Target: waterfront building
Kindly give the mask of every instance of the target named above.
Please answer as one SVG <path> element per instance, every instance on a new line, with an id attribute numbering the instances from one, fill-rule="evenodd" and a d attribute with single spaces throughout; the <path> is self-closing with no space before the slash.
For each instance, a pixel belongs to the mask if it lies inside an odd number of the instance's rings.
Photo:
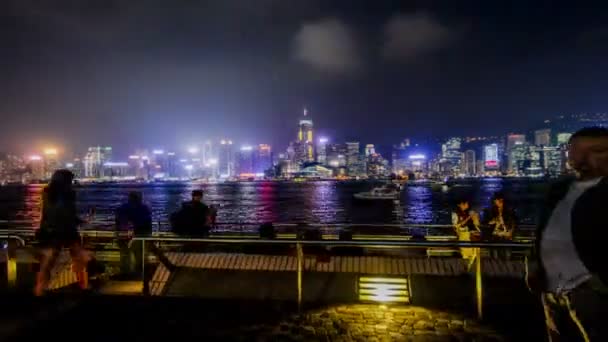
<path id="1" fill-rule="evenodd" d="M 348 171 L 348 175 L 352 177 L 359 177 L 364 175 L 365 171 L 365 166 L 360 154 L 360 146 L 359 142 L 346 142 L 346 166 Z"/>
<path id="2" fill-rule="evenodd" d="M 557 144 L 559 145 L 563 145 L 568 143 L 572 134 L 573 133 L 563 133 L 563 132 L 557 134 Z"/>
<path id="3" fill-rule="evenodd" d="M 218 160 L 219 169 L 219 173 L 220 177 L 225 178 L 231 177 L 235 175 L 235 164 L 233 148 L 233 144 L 232 140 L 226 139 L 222 139 L 220 142 Z"/>
<path id="4" fill-rule="evenodd" d="M 38 155 L 33 155 L 28 158 L 27 168 L 29 171 L 29 175 L 31 180 L 41 181 L 45 179 L 45 168 L 44 161 L 42 157 Z"/>
<path id="5" fill-rule="evenodd" d="M 322 165 L 327 165 L 327 147 L 328 139 L 323 137 L 320 137 L 318 141 L 316 149 L 317 155 L 317 163 L 321 164 Z"/>
<path id="6" fill-rule="evenodd" d="M 367 176 L 371 178 L 383 178 L 389 175 L 389 168 L 388 161 L 383 158 L 379 153 L 372 153 L 367 158 Z"/>
<path id="7" fill-rule="evenodd" d="M 257 175 L 263 174 L 272 167 L 272 150 L 270 145 L 266 144 L 259 144 L 256 153 L 254 157 L 254 173 Z"/>
<path id="8" fill-rule="evenodd" d="M 540 130 L 536 130 L 534 133 L 535 140 L 535 145 L 538 146 L 552 146 L 551 133 L 551 129 L 542 129 Z"/>
<path id="9" fill-rule="evenodd" d="M 240 177 L 254 177 L 254 154 L 253 147 L 249 145 L 243 145 L 240 149 L 237 160 L 237 175 Z"/>
<path id="10" fill-rule="evenodd" d="M 61 169 L 61 165 L 59 161 L 59 155 L 57 149 L 52 148 L 48 148 L 44 150 L 44 179 L 50 179 L 55 170 Z"/>
<path id="11" fill-rule="evenodd" d="M 474 150 L 467 150 L 464 154 L 464 172 L 466 176 L 473 176 L 478 175 L 476 171 L 477 167 L 476 154 Z"/>
<path id="12" fill-rule="evenodd" d="M 308 116 L 308 112 L 306 108 L 303 111 L 303 117 L 299 121 L 299 126 L 296 153 L 296 161 L 301 164 L 315 161 L 314 160 L 314 144 L 313 123 L 312 119 Z"/>
<path id="13" fill-rule="evenodd" d="M 509 173 L 517 173 L 517 170 L 512 167 L 517 163 L 511 159 L 512 154 L 514 148 L 518 146 L 526 144 L 526 136 L 523 134 L 509 134 L 507 137 L 506 155 L 506 160 L 507 166 L 506 171 Z"/>
<path id="14" fill-rule="evenodd" d="M 441 159 L 442 169 L 441 171 L 447 175 L 457 175 L 461 174 L 463 157 L 461 150 L 461 145 L 462 139 L 458 137 L 453 137 L 446 140 L 446 141 L 442 146 L 442 152 Z"/>
<path id="15" fill-rule="evenodd" d="M 87 178 L 98 178 L 102 177 L 103 171 L 103 164 L 112 160 L 112 147 L 104 147 L 98 146 L 96 147 L 89 147 L 83 161 L 84 165 L 84 176 Z"/>
<path id="16" fill-rule="evenodd" d="M 367 144 L 365 147 L 365 156 L 368 157 L 371 155 L 376 153 L 374 144 Z"/>
<path id="17" fill-rule="evenodd" d="M 484 161 L 484 171 L 487 172 L 496 171 L 500 170 L 500 166 L 499 151 L 498 144 L 492 143 L 493 144 L 484 145 L 483 149 L 484 155 L 483 153 Z"/>

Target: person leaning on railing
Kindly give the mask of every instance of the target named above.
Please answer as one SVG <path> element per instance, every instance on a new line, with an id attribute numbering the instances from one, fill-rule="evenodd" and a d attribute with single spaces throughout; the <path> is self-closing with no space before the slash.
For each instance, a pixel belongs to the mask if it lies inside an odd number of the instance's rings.
<path id="1" fill-rule="evenodd" d="M 127 202 L 119 207 L 116 211 L 115 219 L 117 231 L 127 233 L 127 239 L 119 239 L 124 246 L 126 246 L 131 237 L 149 237 L 152 233 L 152 223 L 151 212 L 148 206 L 143 203 L 143 198 L 140 192 L 134 191 L 129 193 Z M 135 257 L 135 271 L 141 271 L 148 253 L 153 253 L 157 258 L 167 269 L 172 270 L 174 266 L 156 245 L 152 242 L 148 242 L 137 240 L 131 243 L 130 251 Z M 149 271 L 144 277 L 144 293 L 148 292 L 148 282 L 152 275 Z"/>
<path id="2" fill-rule="evenodd" d="M 536 234 L 536 256 L 528 265 L 526 281 L 532 292 L 539 294 L 543 303 L 549 338 L 555 341 L 608 341 L 608 325 L 606 321 L 608 313 L 608 268 L 605 257 L 608 234 L 607 202 L 608 196 L 608 128 L 593 127 L 580 130 L 570 138 L 568 150 L 568 162 L 576 172 L 576 178 L 562 180 L 553 185 L 548 192 Z"/>

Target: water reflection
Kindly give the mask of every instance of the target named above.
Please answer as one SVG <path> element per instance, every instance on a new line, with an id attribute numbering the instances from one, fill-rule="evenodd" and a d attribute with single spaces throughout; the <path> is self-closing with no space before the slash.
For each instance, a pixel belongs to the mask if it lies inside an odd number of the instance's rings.
<path id="1" fill-rule="evenodd" d="M 431 187 L 427 186 L 410 186 L 405 188 L 405 194 L 403 220 L 409 223 L 427 223 L 436 221 L 435 213 L 432 206 L 433 198 Z"/>
<path id="2" fill-rule="evenodd" d="M 112 222 L 115 208 L 125 200 L 129 191 L 142 191 L 146 203 L 152 208 L 155 221 L 167 222 L 168 215 L 178 209 L 182 202 L 190 199 L 192 189 L 204 189 L 204 202 L 218 207 L 218 222 L 289 222 L 302 221 L 324 223 L 357 222 L 362 223 L 449 223 L 451 207 L 458 198 L 467 198 L 471 200 L 474 208 L 480 210 L 489 205 L 491 196 L 497 191 L 503 191 L 511 204 L 516 203 L 517 216 L 525 223 L 534 223 L 538 204 L 545 186 L 541 183 L 497 179 L 458 184 L 443 192 L 441 188 L 422 185 L 406 186 L 399 201 L 357 201 L 352 197 L 355 193 L 368 190 L 377 185 L 369 182 L 329 182 L 325 181 L 302 183 L 270 182 L 254 182 L 211 184 L 179 184 L 123 185 L 115 184 L 82 186 L 76 189 L 79 211 L 83 215 L 92 207 L 96 207 L 96 219 Z M 40 218 L 40 205 L 42 186 L 0 187 L 0 220 L 30 220 L 35 227 Z"/>

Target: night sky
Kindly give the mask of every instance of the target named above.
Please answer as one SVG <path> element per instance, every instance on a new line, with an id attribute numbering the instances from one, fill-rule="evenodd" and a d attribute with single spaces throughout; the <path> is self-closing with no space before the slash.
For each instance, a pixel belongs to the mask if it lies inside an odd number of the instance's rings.
<path id="1" fill-rule="evenodd" d="M 303 107 L 307 107 L 318 131 L 335 142 L 354 138 L 364 143 L 391 144 L 408 137 L 493 134 L 526 129 L 545 118 L 566 113 L 607 111 L 608 67 L 608 11 L 587 1 L 585 7 L 573 7 L 580 2 L 520 1 L 437 1 L 219 0 L 215 1 L 107 0 L 5 0 L 0 3 L 0 150 L 27 152 L 49 143 L 78 153 L 88 145 L 105 144 L 127 151 L 139 147 L 183 148 L 195 142 L 229 137 L 240 143 L 270 143 L 281 151 L 296 135 L 296 124 Z"/>

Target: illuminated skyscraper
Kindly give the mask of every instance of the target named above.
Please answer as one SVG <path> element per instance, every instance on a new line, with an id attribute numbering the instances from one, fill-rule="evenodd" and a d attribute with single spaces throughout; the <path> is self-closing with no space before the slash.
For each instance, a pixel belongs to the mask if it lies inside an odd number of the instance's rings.
<path id="1" fill-rule="evenodd" d="M 58 158 L 58 151 L 53 148 L 49 148 L 44 150 L 44 179 L 50 179 L 54 171 L 61 167 Z"/>
<path id="2" fill-rule="evenodd" d="M 535 131 L 535 145 L 538 146 L 550 146 L 552 145 L 551 140 L 551 130 L 549 129 L 541 129 L 543 130 L 539 130 Z"/>
<path id="3" fill-rule="evenodd" d="M 375 146 L 372 144 L 367 144 L 365 148 L 365 156 L 368 157 L 373 154 L 375 154 Z"/>
<path id="4" fill-rule="evenodd" d="M 568 144 L 570 138 L 572 135 L 572 133 L 558 133 L 557 136 L 557 141 L 558 145 Z"/>
<path id="5" fill-rule="evenodd" d="M 303 118 L 299 120 L 298 142 L 302 145 L 303 155 L 299 156 L 303 162 L 310 162 L 314 161 L 314 153 L 313 126 L 313 122 L 308 115 L 307 109 L 303 109 Z"/>
<path id="6" fill-rule="evenodd" d="M 202 151 L 202 160 L 203 164 L 209 164 L 212 160 L 217 159 L 217 156 L 214 154 L 212 142 L 211 141 L 207 141 L 203 146 Z"/>
<path id="7" fill-rule="evenodd" d="M 346 162 L 347 148 L 345 144 L 326 144 L 327 161 L 327 165 L 333 168 L 346 167 Z"/>
<path id="8" fill-rule="evenodd" d="M 317 162 L 323 165 L 327 165 L 327 147 L 328 139 L 326 138 L 319 138 L 317 145 L 316 151 L 317 153 Z"/>
<path id="9" fill-rule="evenodd" d="M 512 159 L 513 153 L 513 149 L 517 147 L 517 146 L 521 146 L 526 144 L 526 136 L 523 134 L 509 134 L 507 137 L 506 155 L 507 157 L 507 171 L 510 173 L 517 173 L 517 163 Z"/>
<path id="10" fill-rule="evenodd" d="M 224 178 L 231 177 L 235 175 L 235 166 L 233 148 L 233 144 L 232 140 L 223 139 L 220 142 L 218 159 L 219 171 L 220 177 Z"/>
<path id="11" fill-rule="evenodd" d="M 96 147 L 89 147 L 88 151 L 85 156 L 84 161 L 84 173 L 85 177 L 90 178 L 98 178 L 102 177 L 103 168 L 103 164 L 111 160 L 112 154 L 112 147 L 102 147 L 98 146 Z"/>
<path id="12" fill-rule="evenodd" d="M 259 174 L 263 174 L 272 167 L 272 153 L 271 146 L 267 144 L 259 144 L 256 153 L 254 157 L 254 173 Z"/>
<path id="13" fill-rule="evenodd" d="M 29 157 L 28 164 L 27 166 L 30 172 L 30 178 L 33 180 L 38 180 L 36 181 L 43 180 L 45 177 L 45 167 L 44 162 L 42 157 L 38 155 L 34 155 Z"/>
<path id="14" fill-rule="evenodd" d="M 484 157 L 484 169 L 487 173 L 487 171 L 497 171 L 500 167 L 500 161 L 498 155 L 498 145 L 494 143 L 495 144 L 488 144 L 483 147 Z"/>
<path id="15" fill-rule="evenodd" d="M 365 172 L 365 163 L 361 159 L 360 150 L 360 146 L 359 142 L 346 142 L 346 165 L 349 176 L 355 176 L 353 177 L 362 176 Z"/>
<path id="16" fill-rule="evenodd" d="M 252 146 L 247 145 L 241 147 L 238 154 L 237 165 L 238 170 L 237 175 L 243 177 L 253 177 L 254 173 L 254 151 Z"/>
<path id="17" fill-rule="evenodd" d="M 455 174 L 461 173 L 462 165 L 462 152 L 460 151 L 461 147 L 461 138 L 457 137 L 453 137 L 448 139 L 442 146 L 442 152 L 441 159 L 440 163 L 443 164 L 444 172 Z"/>
<path id="18" fill-rule="evenodd" d="M 474 150 L 466 150 L 464 154 L 464 171 L 465 175 L 470 176 L 474 176 L 477 174 L 476 169 L 476 154 Z"/>

